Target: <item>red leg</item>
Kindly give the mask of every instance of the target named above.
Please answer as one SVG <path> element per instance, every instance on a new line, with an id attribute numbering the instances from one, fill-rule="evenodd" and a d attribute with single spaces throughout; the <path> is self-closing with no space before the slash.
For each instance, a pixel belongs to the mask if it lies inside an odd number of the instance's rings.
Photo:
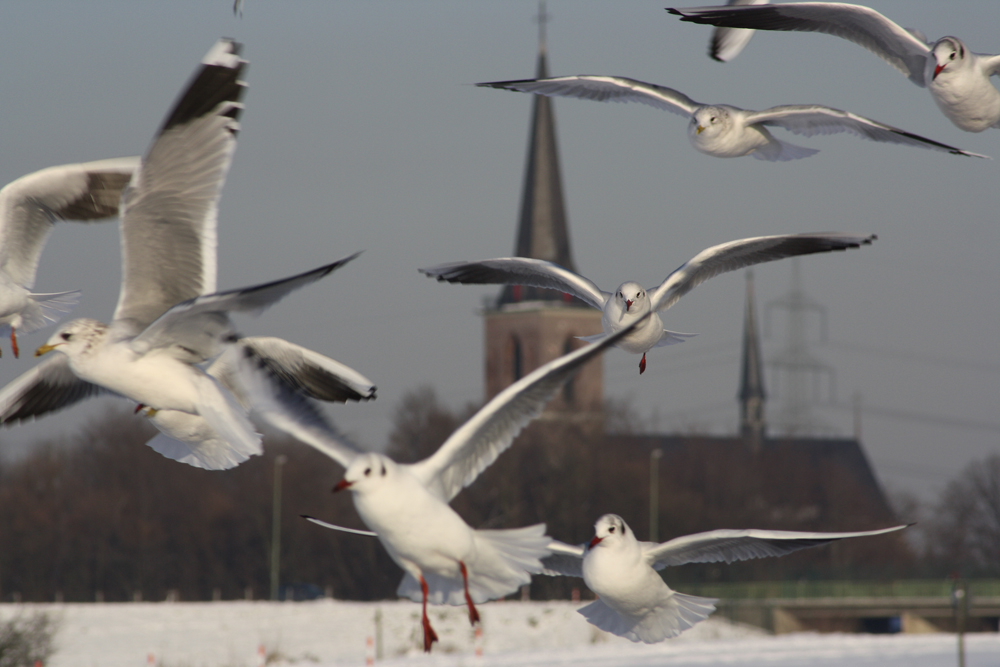
<path id="1" fill-rule="evenodd" d="M 15 328 L 12 325 L 11 330 L 11 342 L 15 358 L 19 358 L 19 349 L 17 344 Z"/>
<path id="2" fill-rule="evenodd" d="M 468 585 L 467 570 L 464 562 L 459 561 L 460 568 L 463 579 L 465 597 L 469 611 L 470 624 L 474 625 L 478 622 L 480 622 L 480 617 L 476 608 L 469 594 Z"/>
<path id="3" fill-rule="evenodd" d="M 421 574 L 420 581 L 423 597 L 422 621 L 424 636 L 424 651 L 430 654 L 432 644 L 438 640 L 437 636 L 430 624 L 426 609 L 427 609 L 428 585 Z"/>
<path id="4" fill-rule="evenodd" d="M 640 375 L 643 374 L 646 368 L 646 360 L 645 353 L 644 353 L 639 365 L 640 373 Z"/>

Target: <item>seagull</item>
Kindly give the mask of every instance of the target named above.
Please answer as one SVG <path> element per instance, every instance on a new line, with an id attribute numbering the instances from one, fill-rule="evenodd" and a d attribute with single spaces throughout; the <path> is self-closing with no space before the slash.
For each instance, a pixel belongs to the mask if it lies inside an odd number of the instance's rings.
<path id="1" fill-rule="evenodd" d="M 622 517 L 606 513 L 596 521 L 594 538 L 586 545 L 573 546 L 554 541 L 551 547 L 553 555 L 543 560 L 546 569 L 543 574 L 582 577 L 589 589 L 599 596 L 597 600 L 578 610 L 589 622 L 600 629 L 636 642 L 655 643 L 674 637 L 706 618 L 715 610 L 715 599 L 682 594 L 669 588 L 657 571 L 669 566 L 678 566 L 688 563 L 727 562 L 782 555 L 842 539 L 878 535 L 900 530 L 908 526 L 903 525 L 872 531 L 831 533 L 770 530 L 716 530 L 679 537 L 664 543 L 639 542 Z"/>
<path id="2" fill-rule="evenodd" d="M 423 648 L 428 652 L 437 638 L 427 615 L 427 603 L 466 605 L 472 625 L 480 619 L 475 605 L 513 592 L 542 570 L 541 559 L 550 554 L 544 524 L 505 530 L 473 530 L 448 504 L 462 488 L 472 483 L 513 441 L 526 424 L 539 415 L 561 385 L 588 362 L 631 331 L 625 326 L 620 332 L 551 361 L 503 390 L 453 433 L 433 455 L 414 464 L 397 463 L 383 454 L 362 452 L 340 436 L 311 409 L 311 402 L 266 377 L 274 372 L 261 364 L 251 365 L 247 377 L 254 406 L 285 418 L 282 428 L 330 456 L 347 470 L 333 491 L 351 490 L 357 513 L 405 573 L 396 594 L 422 603 Z M 328 528 L 340 527 L 314 520 Z"/>
<path id="3" fill-rule="evenodd" d="M 251 402 L 250 390 L 246 386 L 242 369 L 244 364 L 256 363 L 268 371 L 268 380 L 281 386 L 271 392 L 284 391 L 301 394 L 305 398 L 331 402 L 366 401 L 376 398 L 376 386 L 360 373 L 330 358 L 279 338 L 269 337 L 245 337 L 230 345 L 205 371 L 236 399 L 244 410 L 253 411 L 270 424 L 284 431 L 282 412 L 269 410 L 263 404 L 259 410 Z M 161 433 L 145 444 L 167 458 L 210 470 L 230 469 L 246 460 L 250 456 L 220 437 L 202 416 L 177 410 L 157 410 L 141 405 L 137 410 L 142 410 Z M 317 414 L 314 419 L 323 420 Z"/>
<path id="4" fill-rule="evenodd" d="M 652 312 L 650 318 L 616 345 L 630 353 L 643 355 L 639 365 L 640 374 L 644 373 L 646 366 L 646 354 L 650 349 L 679 342 L 696 334 L 685 334 L 666 330 L 658 313 L 671 307 L 685 294 L 698 285 L 714 276 L 756 264 L 794 256 L 855 248 L 870 244 L 878 236 L 831 232 L 793 235 L 762 236 L 727 242 L 704 250 L 672 272 L 659 286 L 646 290 L 638 283 L 630 281 L 621 284 L 613 294 L 603 291 L 587 278 L 545 260 L 520 257 L 509 257 L 468 262 L 457 262 L 419 269 L 421 273 L 443 282 L 467 284 L 519 284 L 559 290 L 577 297 L 602 312 L 602 334 L 582 338 L 592 342 L 614 333 Z"/>
<path id="5" fill-rule="evenodd" d="M 973 54 L 957 37 L 946 36 L 931 44 L 923 34 L 917 31 L 903 28 L 869 7 L 842 3 L 806 2 L 800 3 L 745 7 L 697 7 L 666 10 L 685 21 L 722 27 L 785 31 L 821 32 L 847 39 L 873 52 L 908 77 L 916 85 L 927 88 L 938 107 L 958 128 L 970 132 L 980 132 L 992 127 L 1000 127 L 1000 92 L 990 82 L 990 76 L 1000 73 L 1000 55 Z"/>
<path id="6" fill-rule="evenodd" d="M 16 332 L 29 333 L 57 321 L 78 303 L 80 291 L 53 293 L 32 293 L 38 262 L 46 240 L 55 222 L 61 220 L 93 221 L 117 216 L 121 193 L 140 162 L 137 156 L 49 167 L 21 177 L 0 189 L 0 335 L 10 328 L 10 338 L 14 356 L 19 356 Z"/>
<path id="7" fill-rule="evenodd" d="M 690 118 L 688 129 L 689 139 L 696 150 L 715 157 L 729 158 L 750 155 L 761 161 L 786 161 L 808 157 L 819 151 L 779 141 L 765 127 L 777 126 L 805 136 L 846 132 L 874 141 L 914 146 L 972 157 L 986 157 L 931 140 L 853 113 L 819 105 L 782 105 L 760 111 L 746 110 L 725 104 L 707 105 L 695 101 L 677 90 L 624 77 L 588 75 L 577 75 L 551 78 L 480 83 L 475 85 L 544 95 L 619 102 L 639 102 Z"/>
<path id="8" fill-rule="evenodd" d="M 56 410 L 98 393 L 112 392 L 155 410 L 171 409 L 201 415 L 218 435 L 243 452 L 259 452 L 260 438 L 237 401 L 214 378 L 198 368 L 238 340 L 228 316 L 229 312 L 258 312 L 296 289 L 325 276 L 357 255 L 290 278 L 252 287 L 216 292 L 216 221 L 219 196 L 232 157 L 245 84 L 239 79 L 247 63 L 239 57 L 240 45 L 224 38 L 213 46 L 166 119 L 123 194 L 121 205 L 122 283 L 118 304 L 110 326 L 87 318 L 67 322 L 36 353 L 37 357 L 53 350 L 61 352 L 10 383 L 0 393 L 0 423 L 11 423 Z"/>

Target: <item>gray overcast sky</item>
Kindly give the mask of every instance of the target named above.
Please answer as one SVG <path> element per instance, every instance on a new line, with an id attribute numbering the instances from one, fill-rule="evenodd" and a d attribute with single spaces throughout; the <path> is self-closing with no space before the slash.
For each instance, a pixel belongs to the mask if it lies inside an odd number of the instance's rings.
<path id="1" fill-rule="evenodd" d="M 0 183 L 49 165 L 142 153 L 184 82 L 215 39 L 225 34 L 245 43 L 250 88 L 239 145 L 220 208 L 219 284 L 225 289 L 286 276 L 364 248 L 361 259 L 256 318 L 239 321 L 245 334 L 279 335 L 348 363 L 378 383 L 378 401 L 334 409 L 339 424 L 368 446 L 382 445 L 403 392 L 429 383 L 450 406 L 481 398 L 483 389 L 481 299 L 497 289 L 441 285 L 417 275 L 416 267 L 448 261 L 508 255 L 513 248 L 531 100 L 527 95 L 470 87 L 473 82 L 528 77 L 534 73 L 537 39 L 534 1 L 286 2 L 247 0 L 243 19 L 233 18 L 229 1 L 61 3 L 38 1 L 5 4 L 0 10 L 2 105 Z M 690 148 L 682 118 L 650 108 L 566 99 L 554 103 L 576 267 L 607 290 L 630 278 L 652 286 L 704 247 L 751 235 L 831 230 L 877 232 L 881 238 L 870 249 L 802 259 L 804 288 L 828 309 L 830 343 L 813 351 L 836 369 L 837 400 L 847 404 L 856 390 L 870 407 L 972 422 L 1000 424 L 998 163 L 863 141 L 847 134 L 804 139 L 777 129 L 774 134 L 822 152 L 790 164 L 710 158 Z M 705 56 L 710 29 L 681 23 L 664 11 L 665 2 L 552 0 L 548 36 L 551 73 L 623 75 L 676 88 L 697 100 L 759 109 L 779 104 L 816 103 L 847 109 L 943 142 L 1000 158 L 1000 130 L 964 134 L 940 114 L 927 92 L 863 49 L 838 38 L 812 34 L 761 33 L 738 60 L 723 66 Z M 606 393 L 632 401 L 643 416 L 658 414 L 661 430 L 695 426 L 721 433 L 735 429 L 743 275 L 730 273 L 698 287 L 666 315 L 668 328 L 701 334 L 692 341 L 650 353 L 647 374 L 638 377 L 635 357 L 613 350 L 605 358 Z M 972 459 L 1000 450 L 1000 432 L 865 414 L 862 441 L 886 485 L 931 494 Z M 117 300 L 119 273 L 117 227 L 59 225 L 42 256 L 37 291 L 85 290 L 75 315 L 108 320 Z M 902 25 L 919 28 L 932 39 L 955 34 L 976 52 L 997 52 L 1000 2 L 921 3 L 883 0 L 873 6 Z M 104 409 L 93 401 L 60 416 L 0 433 L 7 452 L 42 437 L 71 432 Z M 789 287 L 790 263 L 765 264 L 756 271 L 759 302 L 777 298 Z M 24 337 L 25 358 L 14 361 L 5 343 L 0 380 L 6 383 L 36 363 L 29 353 L 52 333 L 49 329 Z M 851 411 L 816 413 L 846 436 L 851 431 Z M 781 347 L 783 323 L 776 313 L 764 351 L 770 356 Z"/>

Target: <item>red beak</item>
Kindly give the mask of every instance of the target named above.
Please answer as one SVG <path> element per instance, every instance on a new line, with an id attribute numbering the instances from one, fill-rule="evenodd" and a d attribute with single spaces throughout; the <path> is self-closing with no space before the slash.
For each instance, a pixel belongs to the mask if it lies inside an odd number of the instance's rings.
<path id="1" fill-rule="evenodd" d="M 932 80 L 936 79 L 939 73 L 945 69 L 946 65 L 936 65 L 932 79 Z"/>
<path id="2" fill-rule="evenodd" d="M 139 403 L 134 410 L 134 414 L 138 414 L 145 406 L 144 404 L 140 403 Z"/>
<path id="3" fill-rule="evenodd" d="M 628 312 L 633 302 L 632 300 L 626 300 L 626 311 Z"/>
<path id="4" fill-rule="evenodd" d="M 345 479 L 342 479 L 333 487 L 332 492 L 335 493 L 346 489 L 352 485 L 352 483 Z"/>
<path id="5" fill-rule="evenodd" d="M 589 549 L 594 547 L 602 541 L 604 539 L 601 537 L 596 536 L 590 541 L 589 545 Z"/>

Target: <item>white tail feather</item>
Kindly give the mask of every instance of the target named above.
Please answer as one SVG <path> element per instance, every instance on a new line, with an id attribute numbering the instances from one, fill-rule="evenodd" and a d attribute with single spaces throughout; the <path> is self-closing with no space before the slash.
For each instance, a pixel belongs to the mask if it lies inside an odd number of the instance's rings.
<path id="1" fill-rule="evenodd" d="M 600 629 L 635 642 L 654 643 L 677 636 L 709 616 L 715 609 L 715 599 L 686 595 L 672 591 L 661 603 L 641 616 L 623 615 L 600 599 L 578 610 L 591 623 Z"/>
<path id="2" fill-rule="evenodd" d="M 42 294 L 32 294 L 28 295 L 35 304 L 31 304 L 21 312 L 21 323 L 17 326 L 20 332 L 29 333 L 60 320 L 78 304 L 81 296 L 80 291 L 71 291 L 69 292 Z"/>

